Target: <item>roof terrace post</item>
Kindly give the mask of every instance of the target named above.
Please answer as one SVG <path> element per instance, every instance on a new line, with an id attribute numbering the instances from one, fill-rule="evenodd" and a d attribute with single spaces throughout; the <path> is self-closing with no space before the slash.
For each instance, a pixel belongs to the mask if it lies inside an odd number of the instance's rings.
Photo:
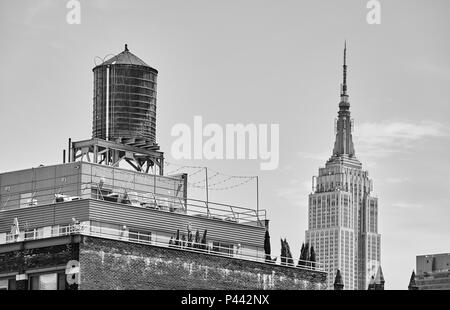
<path id="1" fill-rule="evenodd" d="M 206 182 L 205 186 L 206 184 L 206 204 L 208 208 L 208 212 L 209 210 L 209 205 L 208 207 L 209 202 L 208 181 L 208 172 L 207 167 L 205 167 L 205 171 L 206 177 L 205 182 Z"/>
<path id="2" fill-rule="evenodd" d="M 164 158 L 163 156 L 160 160 L 160 168 L 159 166 L 160 175 L 163 176 L 164 174 Z"/>
<path id="3" fill-rule="evenodd" d="M 97 165 L 98 161 L 98 146 L 96 145 L 94 145 L 94 159 L 93 157 L 94 163 L 96 163 Z"/>
<path id="4" fill-rule="evenodd" d="M 75 160 L 71 159 L 74 157 L 74 154 L 72 154 L 72 145 L 71 138 L 69 138 L 68 143 L 68 162 L 72 162 Z M 75 150 L 73 150 L 73 153 L 75 153 Z"/>
<path id="5" fill-rule="evenodd" d="M 110 65 L 107 65 L 106 72 L 106 110 L 105 119 L 106 123 L 105 130 L 106 128 L 105 140 L 109 141 L 109 99 L 110 93 L 109 86 L 110 80 L 109 82 L 110 72 Z"/>
<path id="6" fill-rule="evenodd" d="M 157 182 L 156 176 L 156 172 L 155 170 L 153 176 L 154 174 L 154 190 L 153 194 L 156 194 L 156 180 Z"/>
<path id="7" fill-rule="evenodd" d="M 256 176 L 256 202 L 257 218 L 259 224 L 259 178 L 260 177 Z"/>

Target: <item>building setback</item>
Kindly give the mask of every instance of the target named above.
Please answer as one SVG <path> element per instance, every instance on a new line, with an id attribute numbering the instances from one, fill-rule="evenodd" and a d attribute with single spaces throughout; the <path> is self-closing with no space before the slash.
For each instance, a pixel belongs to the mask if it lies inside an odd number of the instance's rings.
<path id="1" fill-rule="evenodd" d="M 328 289 L 333 288 L 333 282 L 338 269 L 345 289 L 353 290 L 355 289 L 366 290 L 372 277 L 376 275 L 380 262 L 380 242 L 381 237 L 378 231 L 378 199 L 371 196 L 372 188 L 372 182 L 369 178 L 368 172 L 362 169 L 362 164 L 356 157 L 352 138 L 353 124 L 350 113 L 350 105 L 347 90 L 347 79 L 346 46 L 344 50 L 343 81 L 341 88 L 341 97 L 335 131 L 336 137 L 332 156 L 326 163 L 325 168 L 319 168 L 319 175 L 313 178 L 313 192 L 309 195 L 308 226 L 306 233 L 306 241 L 314 247 L 318 259 L 328 273 Z"/>

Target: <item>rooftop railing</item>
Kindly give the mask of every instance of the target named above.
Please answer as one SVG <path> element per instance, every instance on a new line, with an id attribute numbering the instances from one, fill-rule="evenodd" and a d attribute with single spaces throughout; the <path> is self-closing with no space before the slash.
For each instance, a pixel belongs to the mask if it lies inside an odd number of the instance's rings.
<path id="1" fill-rule="evenodd" d="M 155 186 L 158 184 L 146 185 L 152 191 L 139 190 L 135 187 L 142 188 L 142 184 L 136 184 L 132 183 L 127 187 L 123 186 L 111 185 L 115 182 L 106 182 L 104 185 L 97 182 L 73 182 L 71 183 L 65 183 L 64 186 L 48 186 L 33 190 L 17 191 L 13 191 L 2 195 L 0 205 L 0 211 L 5 211 L 9 210 L 33 207 L 83 199 L 93 199 L 114 202 L 132 206 L 145 208 L 159 211 L 185 214 L 191 216 L 201 217 L 243 224 L 247 224 L 261 226 L 265 226 L 266 214 L 266 210 L 258 210 L 240 207 L 235 205 L 211 202 L 190 198 L 186 198 L 181 195 L 172 195 L 157 192 L 166 191 L 171 193 L 166 186 Z M 10 186 L 17 186 L 18 188 L 29 187 L 29 183 L 15 184 Z M 159 183 L 165 183 L 170 182 L 171 178 L 169 177 L 165 181 Z M 174 179 L 173 182 L 179 182 L 179 180 Z M 116 183 L 125 183 L 124 180 Z"/>
<path id="2" fill-rule="evenodd" d="M 288 257 L 275 256 L 267 255 L 259 251 L 251 251 L 242 249 L 238 246 L 230 247 L 224 247 L 208 243 L 206 244 L 199 242 L 180 240 L 175 240 L 164 235 L 159 235 L 155 233 L 148 234 L 142 233 L 136 233 L 126 230 L 120 230 L 89 225 L 77 224 L 70 225 L 53 228 L 51 234 L 46 235 L 41 232 L 34 230 L 20 234 L 15 234 L 11 233 L 6 235 L 6 243 L 10 244 L 19 242 L 44 239 L 77 234 L 113 240 L 153 246 L 164 248 L 171 248 L 179 250 L 217 256 L 256 262 L 274 265 L 279 265 L 290 268 L 325 272 L 323 264 L 318 262 L 296 259 Z"/>

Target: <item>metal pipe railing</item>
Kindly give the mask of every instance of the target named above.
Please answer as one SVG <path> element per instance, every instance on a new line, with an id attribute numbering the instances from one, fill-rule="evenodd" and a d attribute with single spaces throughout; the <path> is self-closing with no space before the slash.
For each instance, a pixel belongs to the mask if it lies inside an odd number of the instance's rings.
<path id="1" fill-rule="evenodd" d="M 289 257 L 273 256 L 267 255 L 258 251 L 243 251 L 239 246 L 225 247 L 218 245 L 205 244 L 180 240 L 175 240 L 170 236 L 154 233 L 144 233 L 89 225 L 77 224 L 73 224 L 56 228 L 52 228 L 51 235 L 44 235 L 42 230 L 37 229 L 17 235 L 11 234 L 7 234 L 6 239 L 6 243 L 11 243 L 42 239 L 77 234 L 114 240 L 155 246 L 211 255 L 257 262 L 275 265 L 279 265 L 291 268 L 319 271 L 325 271 L 322 263 L 291 258 Z M 170 244 L 170 240 L 178 242 Z"/>
<path id="2" fill-rule="evenodd" d="M 106 200 L 104 192 L 117 195 L 116 202 L 149 208 L 161 211 L 167 211 L 178 212 L 193 216 L 206 216 L 210 218 L 242 223 L 256 222 L 259 225 L 263 225 L 259 222 L 266 219 L 266 210 L 254 210 L 227 204 L 209 202 L 207 205 L 205 201 L 195 199 L 169 195 L 161 193 L 146 192 L 119 186 L 108 185 L 104 184 L 100 187 L 98 183 L 92 182 L 73 182 L 58 186 L 53 186 L 41 188 L 32 192 L 28 191 L 15 192 L 8 195 L 6 200 L 2 205 L 0 211 L 29 207 L 33 207 L 57 203 L 58 196 L 71 196 L 71 199 L 93 199 Z M 30 194 L 30 197 L 21 197 L 22 194 Z"/>
<path id="3" fill-rule="evenodd" d="M 120 182 L 131 183 L 133 187 L 127 187 L 128 190 L 136 190 L 136 186 L 139 186 L 157 189 L 160 190 L 174 190 L 173 186 L 168 187 L 162 186 L 154 186 L 155 184 L 142 183 L 136 181 L 135 175 L 133 175 L 133 181 L 120 179 L 118 178 L 90 174 L 82 173 L 82 176 L 90 177 L 91 181 L 89 182 L 76 182 L 60 184 L 59 186 L 55 186 L 43 187 L 39 188 L 39 191 L 48 190 L 61 189 L 68 186 L 73 185 L 77 186 L 77 190 L 79 189 L 83 190 L 83 188 L 79 188 L 80 185 L 91 184 L 99 184 L 91 180 L 94 178 L 103 179 L 105 182 L 105 186 L 119 187 L 114 185 L 115 182 Z M 182 183 L 181 179 L 168 176 L 156 176 L 150 175 L 152 176 L 148 179 L 154 181 L 154 177 L 156 177 L 156 182 L 160 185 L 162 183 L 172 185 L 176 183 Z M 36 187 L 31 185 L 35 183 L 41 182 L 48 183 L 48 181 L 55 181 L 55 177 L 47 178 L 36 180 L 29 182 L 21 182 L 9 184 L 5 187 L 15 187 L 17 186 L 24 187 L 29 184 L 31 189 Z M 253 209 L 244 208 L 227 204 L 217 203 L 216 201 L 215 205 L 221 205 L 225 207 L 231 206 L 232 207 L 245 209 L 253 211 Z M 78 174 L 72 174 L 71 175 L 61 176 L 65 179 L 72 177 L 78 177 Z M 14 192 L 10 193 L 15 195 L 23 193 L 29 193 L 30 189 L 26 191 Z M 203 202 L 202 200 L 198 200 L 191 198 L 190 199 L 194 201 Z M 4 194 L 6 196 L 8 195 Z"/>

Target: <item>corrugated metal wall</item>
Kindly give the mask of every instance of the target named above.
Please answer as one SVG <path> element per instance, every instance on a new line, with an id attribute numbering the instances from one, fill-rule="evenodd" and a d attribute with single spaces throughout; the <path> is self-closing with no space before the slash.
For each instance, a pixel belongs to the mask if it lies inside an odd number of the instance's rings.
<path id="1" fill-rule="evenodd" d="M 82 221 L 91 220 L 114 224 L 125 225 L 129 228 L 144 231 L 169 234 L 175 234 L 178 228 L 181 233 L 186 233 L 187 226 L 190 221 L 194 234 L 197 229 L 202 233 L 204 229 L 208 229 L 208 239 L 211 240 L 262 248 L 264 244 L 265 227 L 260 227 L 180 214 L 160 211 L 116 203 L 87 199 L 50 205 L 11 210 L 0 212 L 0 232 L 9 232 L 14 219 L 17 217 L 21 226 L 28 222 L 29 228 L 33 228 L 57 225 L 70 224 L 72 218 Z"/>
<path id="2" fill-rule="evenodd" d="M 101 201 L 91 201 L 91 206 L 89 209 L 89 216 L 90 220 L 107 222 L 112 223 L 119 223 L 128 227 L 146 231 L 157 231 L 169 234 L 175 234 L 178 228 L 181 233 L 186 233 L 188 223 L 190 222 L 194 233 L 197 229 L 202 233 L 206 228 L 208 237 L 216 241 L 246 245 L 257 247 L 263 247 L 264 243 L 265 227 L 260 227 L 217 220 L 175 213 L 154 210 L 114 203 L 108 203 Z"/>
<path id="3" fill-rule="evenodd" d="M 33 207 L 18 209 L 0 212 L 0 232 L 9 232 L 13 223 L 14 218 L 18 218 L 20 228 L 23 229 L 23 225 L 27 223 L 29 228 L 35 228 L 56 225 L 70 224 L 73 217 L 80 221 L 85 221 L 89 219 L 89 200 L 78 200 L 64 203 Z"/>

